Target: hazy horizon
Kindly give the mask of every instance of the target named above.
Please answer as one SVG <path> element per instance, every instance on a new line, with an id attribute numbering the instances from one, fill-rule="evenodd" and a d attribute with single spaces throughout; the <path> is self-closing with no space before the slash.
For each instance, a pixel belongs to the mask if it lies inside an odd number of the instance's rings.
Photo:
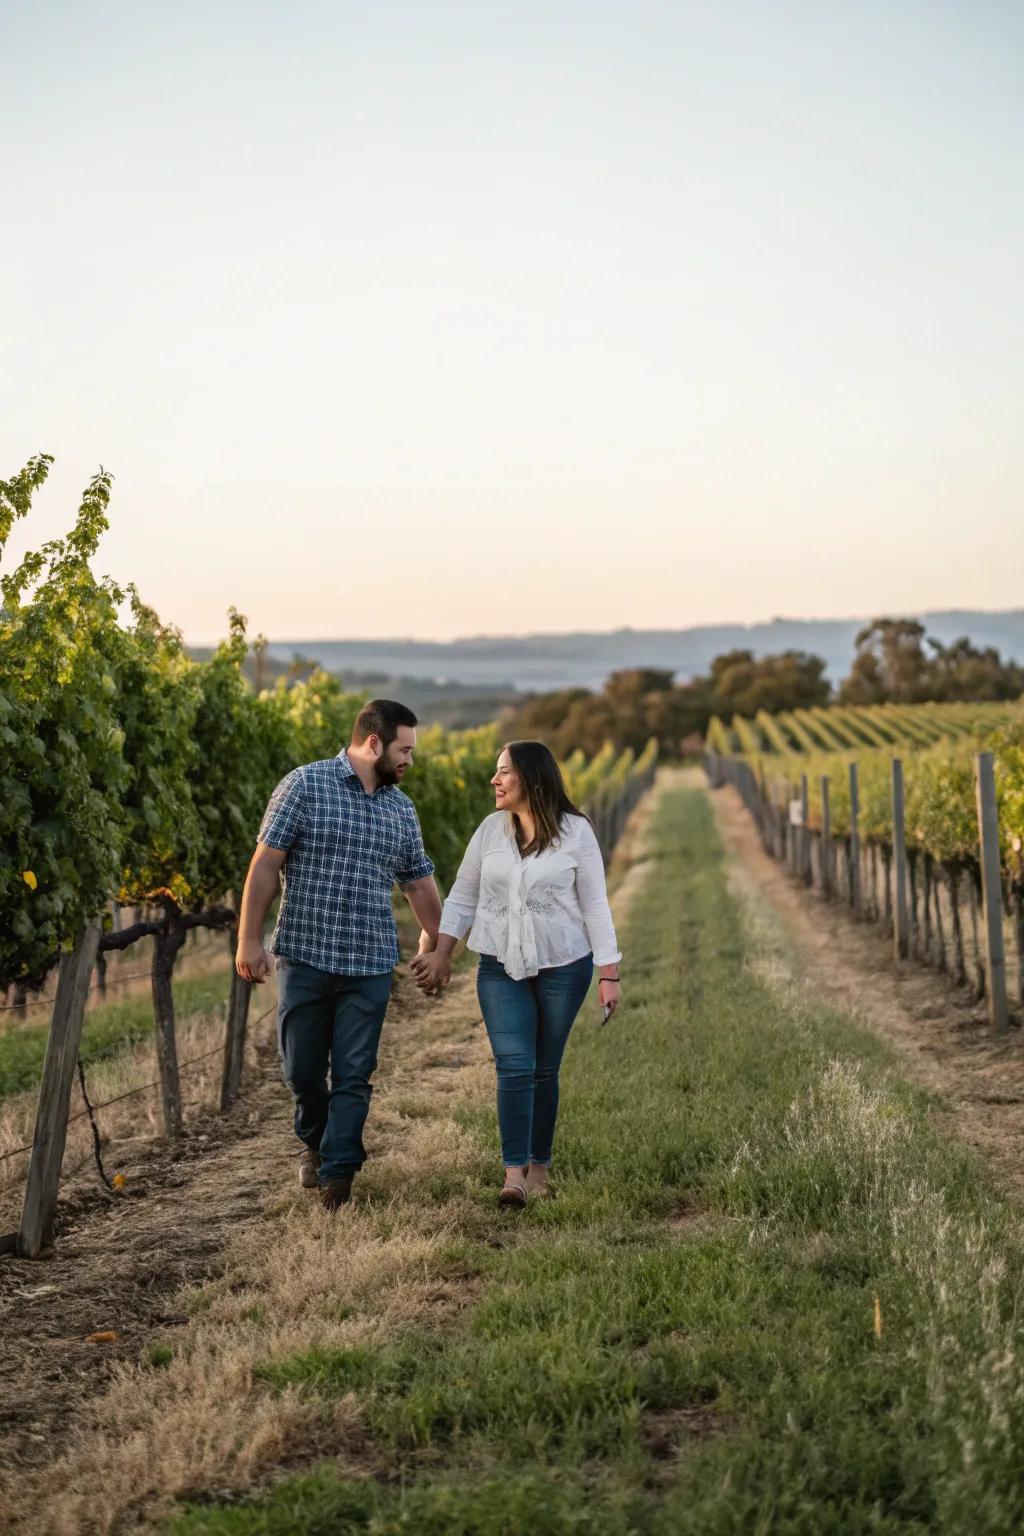
<path id="1" fill-rule="evenodd" d="M 552 3 L 312 0 L 127 7 L 114 0 L 37 0 L 0 11 L 4 205 L 21 213 L 3 252 L 0 478 L 41 450 L 58 460 L 30 521 L 16 529 L 4 566 L 64 529 L 98 464 L 115 472 L 110 531 L 97 561 L 191 637 L 222 637 L 230 604 L 267 635 L 460 637 L 759 623 L 783 612 L 841 616 L 1013 608 L 1024 563 L 1024 308 L 1018 300 L 1023 256 L 1024 8 L 1004 0 L 862 0 L 722 0 L 556 0 Z"/>
<path id="2" fill-rule="evenodd" d="M 1024 602 L 1014 607 L 991 608 L 952 606 L 944 608 L 926 608 L 882 614 L 857 613 L 800 615 L 786 614 L 754 619 L 726 618 L 712 619 L 697 625 L 675 625 L 669 626 L 617 624 L 605 627 L 525 630 L 489 630 L 434 636 L 395 632 L 380 635 L 308 633 L 304 635 L 267 635 L 269 642 L 280 645 L 309 642 L 354 643 L 381 641 L 449 645 L 485 640 L 545 638 L 563 638 L 577 634 L 609 636 L 619 633 L 645 633 L 695 629 L 764 628 L 774 625 L 868 623 L 876 618 L 915 619 L 927 615 L 982 614 L 987 616 L 1024 615 Z M 201 638 L 185 635 L 185 641 L 190 646 L 202 648 L 216 645 L 223 635 L 208 635 Z"/>

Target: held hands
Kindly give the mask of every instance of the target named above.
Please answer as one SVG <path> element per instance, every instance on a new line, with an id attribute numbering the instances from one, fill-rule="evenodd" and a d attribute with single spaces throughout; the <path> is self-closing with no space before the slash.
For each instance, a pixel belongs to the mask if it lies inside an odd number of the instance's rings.
<path id="1" fill-rule="evenodd" d="M 450 982 L 451 972 L 450 961 L 446 955 L 436 952 L 421 952 L 410 962 L 410 970 L 419 988 L 429 995 L 435 994 Z"/>

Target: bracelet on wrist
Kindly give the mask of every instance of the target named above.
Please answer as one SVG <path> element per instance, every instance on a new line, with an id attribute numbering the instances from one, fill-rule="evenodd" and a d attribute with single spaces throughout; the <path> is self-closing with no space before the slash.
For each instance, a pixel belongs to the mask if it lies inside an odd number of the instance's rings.
<path id="1" fill-rule="evenodd" d="M 599 982 L 612 982 L 616 984 L 621 984 L 621 977 L 617 975 L 615 976 L 602 976 L 599 978 Z"/>

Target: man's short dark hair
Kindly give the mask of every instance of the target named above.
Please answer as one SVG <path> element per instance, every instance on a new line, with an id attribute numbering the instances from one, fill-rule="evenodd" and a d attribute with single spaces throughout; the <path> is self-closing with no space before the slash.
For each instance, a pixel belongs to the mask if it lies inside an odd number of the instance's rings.
<path id="1" fill-rule="evenodd" d="M 416 715 L 407 707 L 399 702 L 383 699 L 373 699 L 363 706 L 356 718 L 352 729 L 352 745 L 360 745 L 372 735 L 378 736 L 384 750 L 393 743 L 400 727 L 415 727 L 418 723 Z"/>

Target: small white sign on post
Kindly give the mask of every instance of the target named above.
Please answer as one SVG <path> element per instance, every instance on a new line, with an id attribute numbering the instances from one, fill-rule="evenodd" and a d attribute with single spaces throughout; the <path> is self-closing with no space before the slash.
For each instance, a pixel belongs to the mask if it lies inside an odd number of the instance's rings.
<path id="1" fill-rule="evenodd" d="M 800 798 L 794 798 L 789 801 L 789 821 L 790 825 L 798 827 L 803 825 L 802 803 Z"/>

